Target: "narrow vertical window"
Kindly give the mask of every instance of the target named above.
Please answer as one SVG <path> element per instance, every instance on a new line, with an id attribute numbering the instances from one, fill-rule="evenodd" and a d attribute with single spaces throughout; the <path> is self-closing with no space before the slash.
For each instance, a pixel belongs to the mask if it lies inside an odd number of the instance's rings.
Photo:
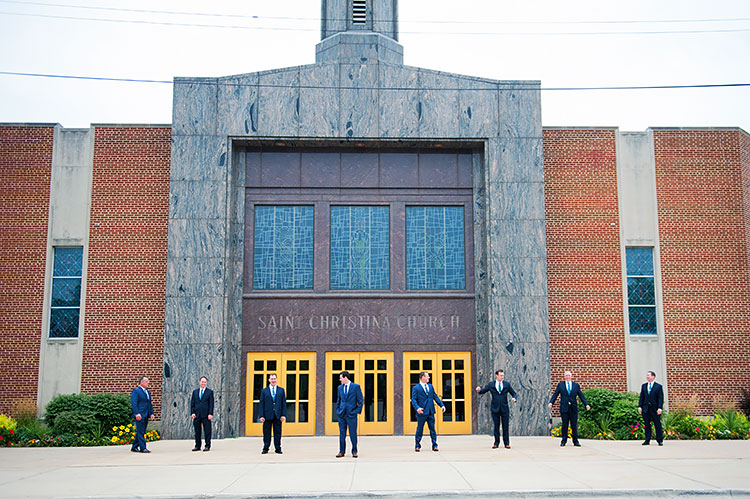
<path id="1" fill-rule="evenodd" d="M 629 325 L 630 334 L 637 335 L 657 335 L 656 312 L 653 255 L 653 248 L 649 247 L 626 248 L 627 286 Z"/>
<path id="2" fill-rule="evenodd" d="M 331 273 L 330 280 L 332 289 L 389 289 L 389 206 L 331 206 Z"/>
<path id="3" fill-rule="evenodd" d="M 255 206 L 253 285 L 254 289 L 270 290 L 275 289 L 313 289 L 314 231 L 314 206 Z"/>
<path id="4" fill-rule="evenodd" d="M 406 243 L 407 289 L 465 289 L 464 215 L 462 206 L 407 206 L 406 211 Z"/>
<path id="5" fill-rule="evenodd" d="M 54 248 L 54 258 L 52 282 L 49 338 L 78 338 L 79 332 L 83 251 L 83 247 L 64 247 Z"/>
<path id="6" fill-rule="evenodd" d="M 353 24 L 358 25 L 366 25 L 367 1 L 365 0 L 352 0 L 352 20 Z"/>

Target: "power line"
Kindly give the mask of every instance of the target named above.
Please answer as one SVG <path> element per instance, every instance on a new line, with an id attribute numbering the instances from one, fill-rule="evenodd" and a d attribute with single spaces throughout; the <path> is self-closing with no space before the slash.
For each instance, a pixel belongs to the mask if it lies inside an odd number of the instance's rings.
<path id="1" fill-rule="evenodd" d="M 522 85 L 500 86 L 493 88 L 457 88 L 413 87 L 384 87 L 350 86 L 300 85 L 261 84 L 224 81 L 221 82 L 203 78 L 180 78 L 177 84 L 194 84 L 236 87 L 273 88 L 290 88 L 324 90 L 362 90 L 395 91 L 421 91 L 425 90 L 436 91 L 495 91 L 500 90 L 523 91 L 595 91 L 599 90 L 608 91 L 635 90 L 686 89 L 750 87 L 750 83 L 688 84 L 690 85 L 598 86 L 576 87 L 538 87 L 531 85 Z M 0 71 L 1 75 L 81 80 L 118 82 L 172 84 L 176 82 L 166 80 L 102 77 L 18 72 Z"/>
<path id="2" fill-rule="evenodd" d="M 717 18 L 683 19 L 631 20 L 581 20 L 559 21 L 524 20 L 482 20 L 478 21 L 472 20 L 468 21 L 446 20 L 408 20 L 400 19 L 398 23 L 419 24 L 623 24 L 672 23 L 737 22 L 750 20 L 747 16 L 738 18 Z M 0 3 L 5 3 L 38 6 L 45 6 L 104 11 L 175 15 L 217 17 L 245 19 L 260 19 L 306 21 L 320 22 L 320 18 L 293 17 L 289 16 L 268 16 L 233 14 L 226 14 L 207 12 L 195 12 L 160 10 L 137 9 L 63 4 L 47 2 L 34 2 L 15 0 L 0 0 Z M 373 22 L 387 22 L 391 19 L 373 19 Z M 334 19 L 332 21 L 347 21 L 347 19 Z"/>
<path id="3" fill-rule="evenodd" d="M 643 31 L 619 31 L 555 32 L 478 32 L 440 31 L 407 31 L 399 30 L 399 34 L 434 35 L 503 36 L 589 36 L 618 35 L 653 35 L 676 34 L 723 33 L 749 32 L 750 28 L 733 28 L 731 29 L 677 30 Z M 41 14 L 6 12 L 0 12 L 0 14 L 9 15 L 65 20 L 74 20 L 98 22 L 185 27 L 224 29 L 284 31 L 317 32 L 318 28 L 297 28 L 233 25 L 217 24 L 183 23 L 158 21 L 95 18 Z"/>

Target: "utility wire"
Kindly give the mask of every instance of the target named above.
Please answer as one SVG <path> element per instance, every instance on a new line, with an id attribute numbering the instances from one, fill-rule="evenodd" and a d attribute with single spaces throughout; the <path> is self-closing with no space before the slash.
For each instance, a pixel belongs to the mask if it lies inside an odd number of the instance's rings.
<path id="1" fill-rule="evenodd" d="M 636 35 L 690 34 L 709 33 L 724 33 L 749 32 L 750 28 L 739 28 L 737 29 L 674 30 L 648 31 L 620 31 L 556 32 L 470 32 L 448 31 L 407 31 L 399 30 L 399 34 L 432 35 L 508 36 L 569 36 Z M 318 32 L 319 28 L 294 28 L 215 24 L 183 23 L 160 21 L 114 19 L 54 15 L 8 12 L 0 11 L 0 14 L 53 19 L 132 24 L 206 28 L 254 30 L 285 31 Z"/>
<path id="2" fill-rule="evenodd" d="M 533 85 L 523 85 L 513 84 L 506 86 L 500 84 L 493 88 L 457 88 L 411 87 L 388 87 L 312 85 L 245 83 L 226 81 L 216 81 L 210 78 L 181 78 L 176 82 L 166 80 L 102 77 L 1 71 L 1 75 L 82 80 L 139 83 L 150 83 L 187 85 L 188 84 L 234 87 L 271 88 L 289 88 L 327 90 L 362 90 L 395 91 L 421 91 L 425 90 L 436 91 L 494 91 L 501 90 L 524 91 L 584 91 L 607 90 L 611 91 L 628 90 L 686 89 L 717 88 L 750 87 L 750 83 L 691 84 L 687 85 L 651 85 L 567 87 L 537 87 Z"/>
<path id="3" fill-rule="evenodd" d="M 746 16 L 738 18 L 718 18 L 684 19 L 632 20 L 581 20 L 559 21 L 509 20 L 471 20 L 467 21 L 449 20 L 409 20 L 399 19 L 399 24 L 525 24 L 622 24 L 655 23 L 680 23 L 729 22 L 750 21 Z M 216 17 L 247 19 L 290 20 L 299 21 L 311 21 L 320 22 L 319 18 L 294 17 L 290 16 L 267 16 L 202 12 L 194 12 L 121 8 L 94 6 L 75 5 L 45 2 L 35 2 L 15 0 L 0 0 L 0 3 L 5 3 L 36 6 L 43 6 L 118 12 L 195 16 Z M 390 19 L 373 19 L 373 22 L 390 22 Z M 345 22 L 349 19 L 333 19 L 329 20 Z"/>

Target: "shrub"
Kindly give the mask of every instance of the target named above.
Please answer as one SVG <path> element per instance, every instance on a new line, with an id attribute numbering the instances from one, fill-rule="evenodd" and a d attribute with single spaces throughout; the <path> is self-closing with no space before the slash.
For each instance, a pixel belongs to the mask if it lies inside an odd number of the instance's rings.
<path id="1" fill-rule="evenodd" d="M 743 388 L 741 390 L 741 395 L 738 406 L 741 412 L 746 416 L 750 417 L 750 390 Z"/>
<path id="2" fill-rule="evenodd" d="M 10 417 L 4 414 L 0 414 L 0 428 L 4 428 L 8 430 L 16 430 L 17 426 L 17 421 Z"/>
<path id="3" fill-rule="evenodd" d="M 712 421 L 712 425 L 716 432 L 716 437 L 722 439 L 742 439 L 750 428 L 750 423 L 745 415 L 739 412 L 732 410 L 725 410 L 715 415 Z"/>
<path id="4" fill-rule="evenodd" d="M 16 438 L 15 434 L 15 430 L 17 425 L 16 421 L 9 417 L 3 414 L 0 414 L 0 447 L 10 446 L 13 445 Z"/>
<path id="5" fill-rule="evenodd" d="M 88 418 L 93 418 L 96 424 L 91 426 L 92 432 L 98 425 L 105 429 L 116 425 L 127 424 L 130 420 L 131 414 L 130 397 L 126 394 L 97 394 L 93 395 L 81 394 L 72 394 L 70 395 L 59 395 L 53 398 L 46 408 L 45 421 L 52 427 L 58 429 L 56 420 L 63 412 L 70 412 L 83 414 Z"/>
<path id="6" fill-rule="evenodd" d="M 642 423 L 642 416 L 638 411 L 638 399 L 636 394 L 632 393 L 625 393 L 623 397 L 615 402 L 611 408 L 612 414 L 612 425 L 614 428 L 634 425 L 637 423 Z"/>
<path id="7" fill-rule="evenodd" d="M 624 394 L 613 390 L 601 388 L 590 388 L 583 391 L 584 394 L 591 407 L 591 411 L 579 410 L 579 419 L 595 422 L 603 415 L 612 416 L 611 409 L 615 402 L 623 398 Z"/>
<path id="8" fill-rule="evenodd" d="M 58 414 L 55 418 L 54 432 L 61 435 L 64 434 L 91 435 L 100 426 L 93 414 L 83 411 L 66 411 Z"/>

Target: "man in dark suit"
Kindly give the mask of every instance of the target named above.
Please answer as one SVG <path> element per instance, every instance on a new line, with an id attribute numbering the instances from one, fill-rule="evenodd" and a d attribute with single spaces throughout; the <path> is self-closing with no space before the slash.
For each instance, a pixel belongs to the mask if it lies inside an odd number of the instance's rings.
<path id="1" fill-rule="evenodd" d="M 262 450 L 262 454 L 268 454 L 271 441 L 271 433 L 273 429 L 273 436 L 275 453 L 282 454 L 281 444 L 282 424 L 286 419 L 286 403 L 285 392 L 283 388 L 277 385 L 277 374 L 270 374 L 268 380 L 270 384 L 261 391 L 259 406 L 260 422 L 263 423 L 263 439 L 264 445 Z"/>
<path id="2" fill-rule="evenodd" d="M 642 445 L 649 445 L 652 434 L 651 424 L 652 420 L 656 431 L 656 439 L 659 446 L 663 446 L 663 432 L 660 417 L 662 413 L 664 398 L 663 390 L 660 384 L 655 382 L 656 374 L 652 371 L 648 371 L 646 376 L 647 382 L 642 385 L 640 394 L 638 411 L 642 414 L 645 427 L 645 440 Z"/>
<path id="3" fill-rule="evenodd" d="M 590 407 L 578 383 L 572 381 L 572 373 L 569 371 L 564 371 L 564 377 L 565 381 L 559 382 L 547 407 L 551 409 L 558 396 L 560 396 L 560 412 L 562 420 L 561 446 L 565 446 L 568 438 L 568 427 L 570 423 L 573 443 L 576 447 L 580 446 L 577 433 L 578 413 L 577 396 L 585 404 L 586 410 L 590 410 Z"/>
<path id="4" fill-rule="evenodd" d="M 195 447 L 191 450 L 196 451 L 200 451 L 201 447 L 201 430 L 203 430 L 205 441 L 204 451 L 209 451 L 211 446 L 211 422 L 213 418 L 214 406 L 214 395 L 212 390 L 206 387 L 208 381 L 206 376 L 201 376 L 199 383 L 200 388 L 194 390 L 191 397 L 191 417 L 193 421 L 195 436 Z"/>
<path id="5" fill-rule="evenodd" d="M 424 371 L 420 373 L 420 382 L 412 388 L 411 403 L 417 414 L 417 424 L 415 436 L 415 451 L 419 452 L 421 448 L 421 440 L 423 433 L 423 428 L 426 421 L 431 437 L 433 451 L 438 451 L 437 436 L 435 429 L 435 402 L 439 405 L 444 413 L 445 411 L 445 406 L 436 393 L 434 387 L 429 383 L 430 377 L 428 373 Z"/>
<path id="6" fill-rule="evenodd" d="M 149 419 L 154 420 L 154 413 L 150 393 L 148 390 L 149 380 L 146 376 L 139 377 L 139 385 L 131 391 L 131 405 L 136 431 L 135 439 L 131 447 L 132 452 L 150 453 L 146 446 L 145 434 Z"/>
<path id="7" fill-rule="evenodd" d="M 339 445 L 339 453 L 335 456 L 338 458 L 344 457 L 346 446 L 346 433 L 348 427 L 352 450 L 352 458 L 358 458 L 357 437 L 357 419 L 363 408 L 363 396 L 359 385 L 355 383 L 351 382 L 349 371 L 342 371 L 339 376 L 340 383 L 337 394 L 336 408 L 339 428 L 340 432 Z"/>
<path id="8" fill-rule="evenodd" d="M 513 403 L 517 401 L 517 396 L 510 383 L 504 381 L 504 372 L 501 368 L 495 372 L 496 380 L 487 384 L 484 388 L 477 386 L 476 390 L 479 396 L 489 391 L 491 394 L 491 414 L 493 419 L 494 435 L 494 443 L 492 447 L 494 449 L 498 448 L 500 436 L 499 431 L 501 421 L 504 446 L 506 449 L 510 449 L 509 436 L 509 413 L 510 413 L 507 396 L 510 392 Z"/>

